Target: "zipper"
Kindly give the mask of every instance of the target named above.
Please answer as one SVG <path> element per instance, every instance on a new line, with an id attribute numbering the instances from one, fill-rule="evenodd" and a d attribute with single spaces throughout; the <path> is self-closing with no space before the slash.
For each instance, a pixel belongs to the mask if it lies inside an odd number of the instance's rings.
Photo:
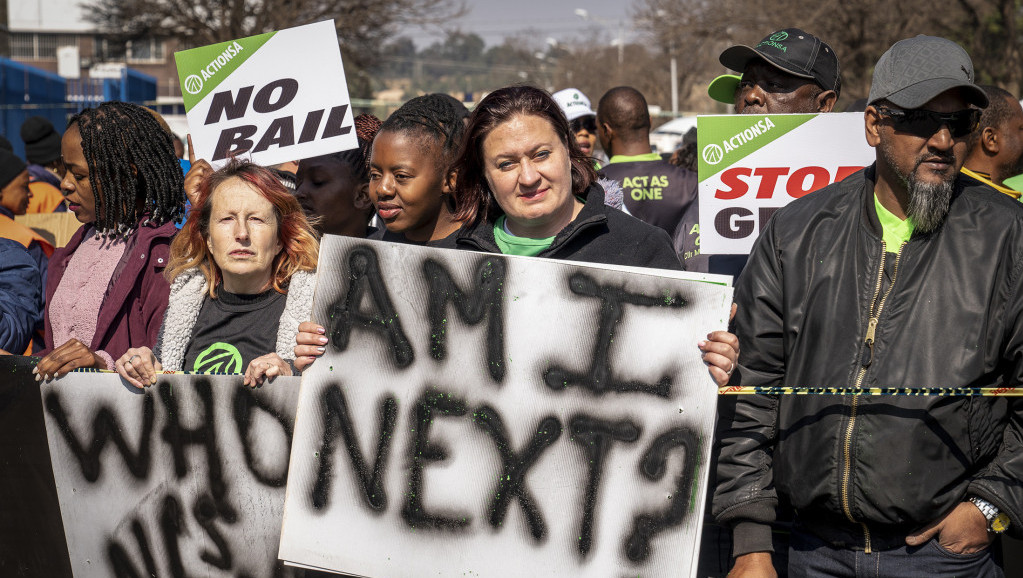
<path id="1" fill-rule="evenodd" d="M 881 290 L 887 253 L 885 244 L 882 240 L 882 252 L 876 285 L 870 306 L 867 328 L 864 340 L 865 347 L 861 360 L 861 366 L 856 379 L 854 387 L 860 388 L 873 359 L 876 330 L 884 306 L 895 285 L 901 254 L 906 242 L 901 244 L 896 255 L 891 283 L 882 297 Z M 857 414 L 859 395 L 852 396 L 849 421 L 845 432 L 843 444 L 843 456 L 844 468 L 841 487 L 841 501 L 843 512 L 850 522 L 859 524 L 863 528 L 865 543 L 865 553 L 871 553 L 870 531 L 866 524 L 855 519 L 851 511 L 849 489 L 852 465 L 851 458 L 851 447 Z"/>

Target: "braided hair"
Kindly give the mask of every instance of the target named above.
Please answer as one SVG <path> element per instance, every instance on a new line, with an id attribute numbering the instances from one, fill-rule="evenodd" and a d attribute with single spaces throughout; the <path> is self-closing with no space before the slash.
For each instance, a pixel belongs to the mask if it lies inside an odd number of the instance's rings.
<path id="1" fill-rule="evenodd" d="M 355 117 L 354 121 L 358 144 L 357 148 L 335 153 L 329 156 L 352 168 L 352 174 L 358 182 L 363 183 L 368 181 L 368 167 L 372 143 L 382 124 L 379 118 L 371 114 L 361 114 Z"/>
<path id="2" fill-rule="evenodd" d="M 112 237 L 119 234 L 126 237 L 139 226 L 145 226 L 150 222 L 160 225 L 173 220 L 180 220 L 184 212 L 183 174 L 174 151 L 172 138 L 160 125 L 154 116 L 143 107 L 125 102 L 106 102 L 95 108 L 88 108 L 73 116 L 68 123 L 68 127 L 77 126 L 81 136 L 83 152 L 96 195 L 97 211 L 95 226 L 100 234 Z"/>
<path id="3" fill-rule="evenodd" d="M 434 139 L 435 143 L 442 145 L 442 155 L 437 160 L 446 172 L 456 156 L 465 132 L 465 119 L 469 113 L 462 104 L 448 95 L 435 93 L 414 98 L 408 101 L 384 121 L 380 130 L 428 136 Z M 430 143 L 420 140 L 424 149 L 428 149 Z"/>

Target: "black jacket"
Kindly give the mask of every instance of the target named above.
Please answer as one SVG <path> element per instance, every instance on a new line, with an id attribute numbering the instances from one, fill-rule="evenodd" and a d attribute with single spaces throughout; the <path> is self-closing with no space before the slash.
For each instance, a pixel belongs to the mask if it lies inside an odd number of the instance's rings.
<path id="1" fill-rule="evenodd" d="M 645 223 L 618 210 L 604 204 L 604 190 L 594 183 L 585 193 L 586 203 L 576 219 L 557 234 L 551 246 L 536 256 L 556 259 L 615 265 L 681 270 L 682 266 L 667 233 L 659 228 Z M 501 253 L 493 235 L 494 219 L 481 219 L 473 225 L 464 227 L 444 240 L 431 242 L 429 246 L 464 249 L 493 253 Z"/>
<path id="2" fill-rule="evenodd" d="M 1023 379 L 1023 206 L 986 187 L 957 185 L 946 221 L 933 234 L 915 234 L 897 256 L 885 253 L 873 204 L 874 166 L 779 209 L 758 240 L 736 289 L 736 332 L 742 345 L 739 366 L 732 385 L 810 387 L 1017 386 Z M 734 526 L 735 554 L 771 549 L 768 523 L 774 519 L 780 494 L 791 502 L 802 524 L 839 547 L 883 549 L 897 545 L 912 531 L 935 520 L 972 494 L 988 500 L 1010 516 L 1014 534 L 1023 526 L 1023 403 L 1018 398 L 919 396 L 743 395 L 719 421 L 720 452 L 713 509 L 718 521 Z M 873 349 L 865 341 L 872 316 L 877 319 Z"/>

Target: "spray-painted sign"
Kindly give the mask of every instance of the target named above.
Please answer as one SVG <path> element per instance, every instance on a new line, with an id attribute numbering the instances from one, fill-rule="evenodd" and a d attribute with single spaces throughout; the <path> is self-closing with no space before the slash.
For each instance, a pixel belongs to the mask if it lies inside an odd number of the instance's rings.
<path id="1" fill-rule="evenodd" d="M 51 490 L 20 484 L 15 494 L 5 494 L 6 499 L 23 501 L 34 517 L 22 517 L 20 531 L 40 546 L 54 560 L 41 567 L 37 556 L 13 555 L 7 569 L 24 565 L 24 576 L 69 576 L 67 569 L 77 578 L 101 577 L 182 576 L 271 578 L 302 575 L 276 560 L 299 382 L 298 378 L 278 378 L 256 390 L 243 386 L 241 376 L 160 375 L 158 384 L 141 393 L 113 374 L 73 373 L 40 387 L 27 367 L 4 373 L 12 391 L 35 393 L 35 406 L 26 399 L 18 406 L 0 406 L 0 417 L 21 422 L 36 414 L 46 430 L 20 429 L 16 438 L 4 441 L 22 448 L 20 461 L 52 468 Z M 44 515 L 55 510 L 53 502 L 59 503 L 59 516 Z"/>
<path id="2" fill-rule="evenodd" d="M 709 331 L 726 326 L 732 288 L 648 270 L 598 267 L 531 258 L 432 249 L 327 236 L 322 243 L 313 319 L 326 327 L 327 352 L 303 375 L 279 556 L 290 563 L 364 576 L 692 576 L 695 570 L 717 393 L 696 345 Z"/>
<path id="3" fill-rule="evenodd" d="M 705 254 L 748 254 L 764 225 L 775 211 L 793 200 L 842 179 L 873 162 L 875 154 L 865 141 L 863 113 L 830 113 L 819 114 L 698 116 L 700 253 Z"/>
<path id="4" fill-rule="evenodd" d="M 344 71 L 333 20 L 316 23 L 174 53 L 190 131 L 197 156 L 219 165 L 233 156 L 250 156 L 255 163 L 268 165 L 355 148 L 357 144 Z"/>

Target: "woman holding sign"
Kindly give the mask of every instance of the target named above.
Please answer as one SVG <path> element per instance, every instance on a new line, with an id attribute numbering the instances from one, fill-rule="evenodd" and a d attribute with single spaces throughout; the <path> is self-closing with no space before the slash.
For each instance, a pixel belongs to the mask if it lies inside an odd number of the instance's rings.
<path id="1" fill-rule="evenodd" d="M 247 162 L 234 161 L 203 179 L 187 223 L 172 244 L 167 276 L 171 283 L 170 298 L 155 351 L 145 347 L 129 349 L 116 363 L 118 374 L 137 387 L 155 384 L 158 371 L 181 370 L 199 373 L 241 373 L 245 367 L 245 385 L 260 386 L 265 378 L 292 374 L 289 362 L 299 323 L 310 316 L 318 251 L 317 239 L 297 200 L 269 170 Z"/>
<path id="2" fill-rule="evenodd" d="M 457 208 L 455 218 L 463 223 L 462 229 L 436 246 L 517 255 L 534 256 L 605 264 L 683 270 L 666 232 L 607 206 L 590 158 L 581 151 L 565 117 L 548 92 L 530 86 L 514 86 L 496 90 L 481 101 L 471 115 L 462 148 L 454 168 L 459 177 L 454 193 Z M 698 344 L 717 384 L 727 384 L 738 357 L 738 339 L 726 331 L 715 331 Z"/>
<path id="3" fill-rule="evenodd" d="M 183 180 L 171 138 L 147 109 L 125 102 L 107 102 L 72 117 L 61 142 L 62 160 L 66 172 L 60 185 L 66 204 L 83 225 L 65 247 L 56 250 L 49 263 L 46 293 L 44 356 L 35 369 L 37 380 L 60 376 L 76 368 L 114 369 L 114 360 L 133 345 L 154 344 L 167 302 L 169 286 L 162 273 L 168 262 L 170 241 L 176 231 L 173 221 L 181 217 L 184 205 Z"/>
<path id="4" fill-rule="evenodd" d="M 462 228 L 433 246 L 617 265 L 679 270 L 683 268 L 666 232 L 607 206 L 590 159 L 581 152 L 562 111 L 547 92 L 533 87 L 518 86 L 499 89 L 483 99 L 470 116 L 463 145 L 453 170 L 458 176 L 454 192 L 456 207 L 455 218 L 463 223 Z M 725 331 L 715 331 L 698 344 L 717 384 L 727 384 L 739 353 L 737 337 Z M 301 324 L 296 349 L 296 366 L 303 369 L 323 353 L 327 340 L 323 326 L 309 322 Z"/>

